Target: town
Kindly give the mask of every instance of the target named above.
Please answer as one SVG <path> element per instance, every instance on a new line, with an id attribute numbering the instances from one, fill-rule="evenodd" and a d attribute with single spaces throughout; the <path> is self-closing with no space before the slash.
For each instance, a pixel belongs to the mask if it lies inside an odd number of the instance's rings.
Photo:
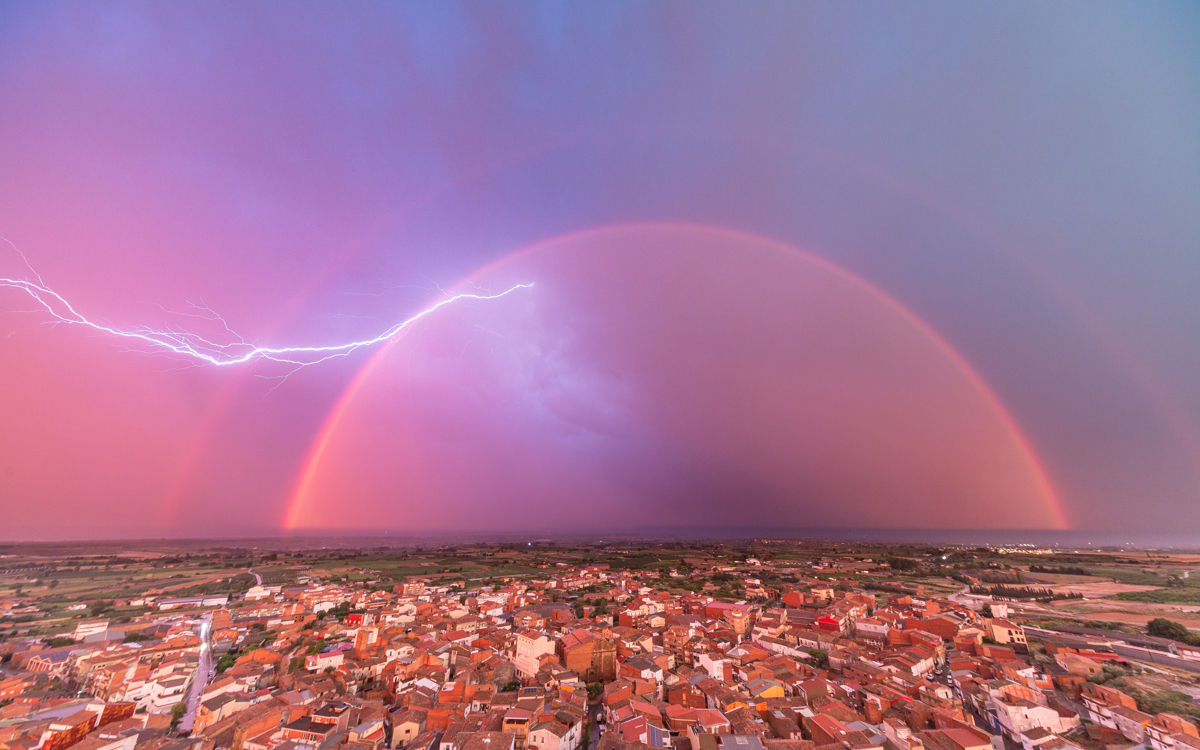
<path id="1" fill-rule="evenodd" d="M 399 748 L 410 750 L 626 750 L 673 747 L 682 750 L 1185 750 L 1199 747 L 1200 643 L 1163 592 L 1190 592 L 1193 556 L 1120 550 L 1067 551 L 1026 548 L 938 547 L 807 541 L 562 543 L 538 541 L 382 548 L 233 547 L 230 543 L 7 545 L 0 566 L 0 750 L 313 750 Z"/>

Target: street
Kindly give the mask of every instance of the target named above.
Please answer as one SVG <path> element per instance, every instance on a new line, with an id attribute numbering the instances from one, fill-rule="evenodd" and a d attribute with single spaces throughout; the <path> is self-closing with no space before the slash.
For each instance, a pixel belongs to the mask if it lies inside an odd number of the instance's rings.
<path id="1" fill-rule="evenodd" d="M 178 726 L 180 733 L 190 733 L 193 726 L 201 698 L 205 689 L 209 682 L 213 667 L 211 640 L 211 613 L 206 613 L 202 622 L 200 636 L 201 640 L 199 665 L 193 678 L 187 702 L 188 709 Z"/>

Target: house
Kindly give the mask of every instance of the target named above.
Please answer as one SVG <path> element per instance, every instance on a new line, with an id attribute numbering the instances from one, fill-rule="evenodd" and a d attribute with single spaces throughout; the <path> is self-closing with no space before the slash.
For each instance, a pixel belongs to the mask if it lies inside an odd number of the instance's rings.
<path id="1" fill-rule="evenodd" d="M 319 746 L 335 733 L 347 731 L 350 717 L 350 705 L 340 702 L 333 702 L 326 704 L 313 713 L 286 724 L 282 729 L 282 738 Z"/>
<path id="2" fill-rule="evenodd" d="M 1087 677 L 1103 672 L 1101 664 L 1095 660 L 1073 653 L 1064 651 L 1055 654 L 1055 663 L 1069 674 Z"/>
<path id="3" fill-rule="evenodd" d="M 728 718 L 717 709 L 695 709 L 695 722 L 687 728 L 690 734 L 728 734 L 732 728 Z"/>
<path id="4" fill-rule="evenodd" d="M 745 683 L 744 688 L 750 697 L 755 700 L 761 700 L 771 698 L 783 698 L 785 695 L 783 684 L 774 680 L 760 678 Z"/>
<path id="5" fill-rule="evenodd" d="M 693 743 L 693 750 L 766 750 L 763 739 L 757 735 L 733 734 L 698 734 Z"/>
<path id="6" fill-rule="evenodd" d="M 99 715 L 96 711 L 79 710 L 63 718 L 52 722 L 42 734 L 40 741 L 40 750 L 64 750 L 80 741 L 97 726 Z"/>
<path id="7" fill-rule="evenodd" d="M 648 657 L 638 656 L 628 659 L 620 665 L 619 674 L 624 678 L 654 684 L 656 696 L 660 694 L 665 675 L 663 667 Z"/>
<path id="8" fill-rule="evenodd" d="M 7 701 L 25 693 L 32 688 L 36 682 L 36 678 L 32 675 L 18 675 L 0 680 L 0 702 Z"/>
<path id="9" fill-rule="evenodd" d="M 1136 700 L 1131 696 L 1109 686 L 1085 683 L 1081 687 L 1081 700 L 1090 720 L 1103 726 L 1113 729 L 1119 729 L 1113 714 L 1113 709 L 1119 706 L 1136 711 L 1137 707 Z"/>
<path id="10" fill-rule="evenodd" d="M 531 709 L 516 706 L 504 712 L 502 725 L 503 731 L 513 737 L 515 746 L 518 750 L 525 747 L 531 723 L 539 716 Z"/>
<path id="11" fill-rule="evenodd" d="M 990 735 L 980 731 L 963 727 L 929 730 L 915 734 L 920 743 L 927 750 L 992 750 L 993 746 Z"/>
<path id="12" fill-rule="evenodd" d="M 410 709 L 392 717 L 392 748 L 398 748 L 403 747 L 424 731 L 427 712 Z"/>
<path id="13" fill-rule="evenodd" d="M 224 692 L 201 702 L 198 707 L 193 727 L 193 732 L 200 733 L 206 727 L 246 708 L 250 705 L 250 699 L 243 694 L 236 694 Z"/>
<path id="14" fill-rule="evenodd" d="M 879 619 L 864 617 L 855 619 L 854 626 L 856 637 L 864 640 L 877 642 L 881 643 L 886 641 L 890 628 L 887 623 Z"/>
<path id="15" fill-rule="evenodd" d="M 310 655 L 306 657 L 305 667 L 308 671 L 315 672 L 322 672 L 328 669 L 335 669 L 343 664 L 344 660 L 344 651 L 327 648 L 316 655 Z"/>
<path id="16" fill-rule="evenodd" d="M 347 748 L 360 748 L 364 750 L 373 750 L 383 747 L 386 740 L 386 731 L 383 718 L 379 716 L 362 722 L 350 729 L 347 735 Z"/>
<path id="17" fill-rule="evenodd" d="M 553 640 L 545 634 L 538 631 L 526 630 L 517 634 L 514 658 L 514 664 L 520 677 L 524 679 L 532 679 L 537 673 L 541 667 L 541 657 L 545 655 L 556 655 L 556 646 Z"/>
<path id="18" fill-rule="evenodd" d="M 1155 718 L 1145 729 L 1149 747 L 1153 750 L 1189 750 L 1200 745 L 1200 733 L 1195 724 L 1174 714 L 1160 713 Z"/>
<path id="19" fill-rule="evenodd" d="M 997 719 L 1003 732 L 1016 741 L 1018 736 L 1036 727 L 1043 727 L 1055 734 L 1062 734 L 1080 725 L 1079 717 L 1062 709 L 1057 709 L 1035 703 L 1027 698 L 1013 698 L 1007 695 L 994 694 L 990 707 Z"/>
<path id="20" fill-rule="evenodd" d="M 528 733 L 527 746 L 539 750 L 575 750 L 579 739 L 573 735 L 570 727 L 556 720 L 550 720 L 541 722 L 530 728 Z"/>
<path id="21" fill-rule="evenodd" d="M 1026 638 L 1023 629 L 1007 620 L 1001 619 L 989 619 L 987 623 L 989 635 L 997 644 L 1006 645 L 1010 644 L 1026 646 Z"/>
<path id="22" fill-rule="evenodd" d="M 1121 732 L 1124 737 L 1132 742 L 1141 743 L 1145 741 L 1147 728 L 1154 720 L 1155 716 L 1121 705 L 1110 707 L 1111 718 L 1117 730 Z"/>

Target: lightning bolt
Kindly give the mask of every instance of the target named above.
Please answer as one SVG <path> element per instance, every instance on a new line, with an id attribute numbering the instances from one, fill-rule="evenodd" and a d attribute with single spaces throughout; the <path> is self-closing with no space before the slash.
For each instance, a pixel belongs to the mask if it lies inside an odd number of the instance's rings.
<path id="1" fill-rule="evenodd" d="M 262 359 L 291 366 L 291 372 L 338 357 L 344 357 L 359 349 L 379 344 L 404 335 L 419 321 L 442 307 L 461 300 L 496 300 L 521 289 L 533 288 L 533 283 L 517 284 L 501 292 L 491 293 L 484 290 L 450 295 L 400 322 L 396 323 L 374 337 L 342 343 L 317 346 L 262 347 L 254 345 L 232 330 L 221 316 L 205 305 L 191 305 L 192 312 L 178 314 L 219 324 L 230 335 L 230 340 L 224 343 L 212 340 L 186 330 L 173 328 L 157 329 L 146 327 L 120 328 L 95 321 L 78 312 L 67 300 L 48 287 L 31 267 L 34 278 L 0 278 L 0 288 L 12 288 L 25 293 L 50 316 L 50 323 L 62 323 L 83 326 L 120 339 L 130 340 L 157 353 L 180 355 L 199 365 L 231 366 Z"/>

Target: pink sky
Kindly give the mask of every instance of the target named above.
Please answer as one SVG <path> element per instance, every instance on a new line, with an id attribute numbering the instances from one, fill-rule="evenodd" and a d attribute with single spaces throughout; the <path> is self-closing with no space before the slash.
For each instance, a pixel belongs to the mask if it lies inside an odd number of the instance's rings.
<path id="1" fill-rule="evenodd" d="M 266 345 L 326 344 L 370 337 L 439 299 L 442 290 L 536 281 L 529 294 L 444 308 L 397 343 L 300 371 L 280 385 L 277 366 L 202 367 L 75 326 L 51 326 L 20 290 L 0 290 L 0 538 L 278 534 L 284 527 L 413 530 L 844 527 L 1200 529 L 1200 260 L 1199 17 L 1193 6 L 888 6 L 867 17 L 840 3 L 735 8 L 726 4 L 547 6 L 453 4 L 274 7 L 250 4 L 41 3 L 0 6 L 0 234 L 21 249 L 46 282 L 87 315 L 123 328 L 182 326 L 224 337 L 221 327 L 183 314 L 202 302 L 251 340 Z M 0 279 L 30 274 L 17 251 L 0 240 Z"/>

